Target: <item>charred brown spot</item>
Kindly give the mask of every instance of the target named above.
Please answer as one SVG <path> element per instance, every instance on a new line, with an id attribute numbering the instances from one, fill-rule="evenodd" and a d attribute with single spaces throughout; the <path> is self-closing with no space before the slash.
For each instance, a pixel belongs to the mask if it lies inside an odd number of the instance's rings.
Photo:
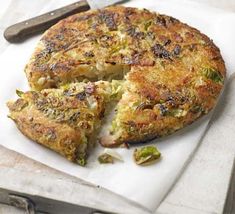
<path id="1" fill-rule="evenodd" d="M 117 63 L 113 61 L 105 61 L 105 63 L 113 65 L 116 65 Z"/>
<path id="2" fill-rule="evenodd" d="M 138 106 L 137 106 L 136 110 L 140 110 L 151 109 L 153 108 L 153 105 L 149 103 L 142 103 Z"/>
<path id="3" fill-rule="evenodd" d="M 151 48 L 151 49 L 153 53 L 155 56 L 156 57 L 158 58 L 171 59 L 170 57 L 171 57 L 170 51 L 169 53 L 162 45 L 158 44 L 157 44 L 155 45 Z"/>
<path id="4" fill-rule="evenodd" d="M 133 8 L 126 8 L 124 12 L 124 21 L 125 23 L 130 24 L 130 19 L 131 21 L 130 17 L 135 14 L 135 12 Z"/>
<path id="5" fill-rule="evenodd" d="M 55 38 L 61 41 L 64 40 L 64 35 L 61 33 L 59 33 L 59 34 L 55 36 Z"/>
<path id="6" fill-rule="evenodd" d="M 127 34 L 133 37 L 135 34 L 135 27 L 131 26 L 127 29 L 126 33 L 127 31 Z"/>
<path id="7" fill-rule="evenodd" d="M 134 12 L 131 8 L 126 8 L 124 14 L 124 22 L 128 24 L 130 24 L 130 16 L 135 13 Z"/>
<path id="8" fill-rule="evenodd" d="M 161 26 L 166 27 L 167 26 L 166 23 L 165 17 L 161 15 L 157 16 L 157 17 L 155 21 L 156 24 Z"/>
<path id="9" fill-rule="evenodd" d="M 161 104 L 159 105 L 161 116 L 165 116 L 168 112 L 168 108 L 165 106 Z"/>
<path id="10" fill-rule="evenodd" d="M 44 40 L 45 47 L 46 47 L 44 51 L 46 55 L 47 53 L 50 54 L 53 52 L 58 51 L 58 49 L 56 43 L 52 41 Z"/>
<path id="11" fill-rule="evenodd" d="M 189 48 L 190 51 L 193 51 L 197 49 L 197 45 L 195 44 L 190 44 L 188 48 Z"/>
<path id="12" fill-rule="evenodd" d="M 126 16 L 130 16 L 134 14 L 135 14 L 135 9 L 133 8 L 126 8 L 125 10 L 125 14 Z"/>
<path id="13" fill-rule="evenodd" d="M 81 101 L 85 100 L 86 96 L 86 95 L 85 91 L 78 93 L 76 96 L 77 99 Z"/>
<path id="14" fill-rule="evenodd" d="M 74 122 L 77 121 L 78 117 L 79 119 L 80 113 L 79 111 L 74 113 L 70 116 L 69 120 L 70 122 Z"/>
<path id="15" fill-rule="evenodd" d="M 145 34 L 143 33 L 145 32 L 142 32 L 137 28 L 135 26 L 132 26 L 128 27 L 126 32 L 127 32 L 128 35 L 134 38 L 139 39 L 143 39 Z"/>
<path id="16" fill-rule="evenodd" d="M 179 22 L 179 20 L 175 18 L 171 17 L 170 16 L 168 22 L 174 24 Z"/>
<path id="17" fill-rule="evenodd" d="M 103 47 L 107 48 L 111 46 L 112 46 L 113 42 L 113 36 L 106 35 L 102 35 L 99 39 L 99 44 Z"/>
<path id="18" fill-rule="evenodd" d="M 117 30 L 117 24 L 116 24 L 114 16 L 115 16 L 115 13 L 111 13 L 106 11 L 101 11 L 99 16 L 101 21 L 105 23 L 109 30 L 112 31 Z"/>
<path id="19" fill-rule="evenodd" d="M 124 56 L 123 59 L 122 58 L 124 64 L 129 65 L 133 65 L 150 66 L 154 66 L 155 62 L 154 60 L 150 58 L 144 57 L 145 52 L 144 51 L 140 52 L 139 52 L 135 50 L 131 55 L 130 57 Z"/>
<path id="20" fill-rule="evenodd" d="M 85 37 L 91 42 L 93 42 L 97 44 L 98 42 L 97 41 L 97 37 L 94 36 L 94 35 L 87 33 L 89 34 L 85 34 Z"/>
<path id="21" fill-rule="evenodd" d="M 43 42 L 45 46 L 45 49 L 43 50 L 44 54 L 50 54 L 54 52 L 56 52 L 60 50 L 68 48 L 69 44 L 68 43 L 64 44 L 65 43 L 59 43 L 58 41 L 59 39 L 63 40 L 62 38 L 62 36 L 63 38 L 62 33 L 58 32 L 59 33 L 54 36 L 55 37 L 50 38 L 46 38 L 42 39 Z"/>
<path id="22" fill-rule="evenodd" d="M 163 45 L 166 46 L 170 44 L 171 44 L 171 40 L 170 39 L 166 39 L 163 41 Z"/>
<path id="23" fill-rule="evenodd" d="M 175 55 L 179 55 L 181 51 L 181 46 L 177 44 L 177 46 L 176 44 L 173 50 L 173 54 Z"/>
<path id="24" fill-rule="evenodd" d="M 95 56 L 93 52 L 91 51 L 87 52 L 85 52 L 84 55 L 85 57 L 89 57 L 90 58 Z"/>

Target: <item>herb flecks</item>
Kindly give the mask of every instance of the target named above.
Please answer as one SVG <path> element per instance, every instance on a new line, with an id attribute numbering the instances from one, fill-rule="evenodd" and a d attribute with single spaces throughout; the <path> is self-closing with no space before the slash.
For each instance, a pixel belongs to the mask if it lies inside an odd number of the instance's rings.
<path id="1" fill-rule="evenodd" d="M 223 77 L 220 72 L 216 70 L 213 68 L 204 68 L 202 72 L 203 72 L 203 74 L 206 78 L 210 79 L 215 82 L 218 83 L 222 83 L 224 79 L 223 78 Z"/>
<path id="2" fill-rule="evenodd" d="M 21 91 L 17 89 L 16 88 L 16 93 L 19 97 L 23 97 L 21 96 L 25 93 Z"/>

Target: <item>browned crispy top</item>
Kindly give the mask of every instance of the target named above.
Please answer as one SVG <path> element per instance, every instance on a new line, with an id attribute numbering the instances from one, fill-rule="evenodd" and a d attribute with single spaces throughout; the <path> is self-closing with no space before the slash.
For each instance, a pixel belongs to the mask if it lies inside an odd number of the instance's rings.
<path id="1" fill-rule="evenodd" d="M 36 90 L 60 86 L 72 82 L 82 81 L 86 79 L 93 81 L 119 78 L 123 79 L 124 92 L 118 104 L 110 133 L 115 142 L 121 143 L 126 142 L 141 142 L 155 137 L 167 135 L 191 123 L 201 116 L 209 112 L 215 104 L 224 83 L 225 73 L 225 66 L 219 50 L 209 38 L 195 29 L 174 18 L 145 10 L 116 6 L 98 10 L 94 10 L 74 15 L 61 21 L 46 32 L 40 41 L 25 70 L 31 87 Z"/>
<path id="2" fill-rule="evenodd" d="M 224 63 L 218 49 L 209 38 L 202 34 L 197 30 L 169 16 L 162 15 L 145 10 L 116 6 L 100 10 L 93 10 L 83 13 L 74 15 L 61 21 L 46 32 L 39 43 L 25 70 L 30 83 L 31 87 L 35 89 L 40 89 L 57 86 L 72 81 L 76 78 L 80 80 L 85 77 L 92 80 L 101 78 L 114 72 L 116 66 L 121 69 L 139 66 L 143 67 L 150 66 L 165 71 L 168 66 L 175 70 L 180 70 L 189 72 L 203 68 L 211 67 L 218 71 L 222 78 L 225 74 Z"/>

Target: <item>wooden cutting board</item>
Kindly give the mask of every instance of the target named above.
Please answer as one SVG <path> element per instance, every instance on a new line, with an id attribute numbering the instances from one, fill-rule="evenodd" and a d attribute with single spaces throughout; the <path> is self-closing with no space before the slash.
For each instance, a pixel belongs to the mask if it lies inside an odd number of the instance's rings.
<path id="1" fill-rule="evenodd" d="M 156 213 L 167 214 L 195 213 L 204 214 L 214 213 L 223 214 L 221 213 L 229 214 L 234 212 L 235 196 L 235 170 L 232 169 L 235 151 L 235 146 L 234 142 L 235 136 L 235 131 L 226 132 L 227 129 L 233 130 L 235 118 L 235 99 L 234 95 L 235 91 L 235 75 L 233 75 L 224 93 L 222 101 L 215 111 L 214 119 L 209 130 L 194 157 L 174 187 L 163 201 Z M 9 203 L 9 193 L 11 193 L 31 199 L 37 210 L 50 211 L 50 213 L 93 213 L 103 211 L 122 213 L 125 209 L 125 214 L 132 213 L 141 214 L 148 213 L 145 209 L 137 204 L 130 201 L 99 187 L 87 183 L 73 177 L 57 171 L 4 148 L 0 146 L 0 199 L 2 202 Z M 221 124 L 226 124 L 226 126 L 221 126 Z"/>
<path id="2" fill-rule="evenodd" d="M 234 144 L 235 134 L 232 132 L 223 136 L 224 128 L 234 130 L 235 113 L 232 108 L 235 104 L 233 96 L 235 92 L 235 81 L 233 80 L 228 91 L 226 91 L 226 102 L 228 102 L 224 111 L 222 104 L 218 109 L 220 116 L 210 125 L 212 126 L 194 157 L 192 161 L 174 187 L 162 203 L 156 213 L 166 214 L 179 213 L 197 213 L 201 214 L 218 213 L 223 213 L 224 205 L 226 205 L 224 213 L 227 213 L 234 208 L 234 186 L 229 187 L 229 182 L 232 174 L 231 172 L 235 149 Z M 2 202 L 9 203 L 9 193 L 31 198 L 36 207 L 41 209 L 45 208 L 50 210 L 50 213 L 65 213 L 64 209 L 68 209 L 70 213 L 87 213 L 93 213 L 97 210 L 106 210 L 110 212 L 129 213 L 147 213 L 144 208 L 134 203 L 101 188 L 91 185 L 71 176 L 66 175 L 4 148 L 0 146 L 0 197 Z M 226 200 L 227 190 L 231 190 L 228 196 L 227 205 Z M 226 123 L 226 127 L 220 125 Z M 235 183 L 234 178 L 231 183 Z"/>

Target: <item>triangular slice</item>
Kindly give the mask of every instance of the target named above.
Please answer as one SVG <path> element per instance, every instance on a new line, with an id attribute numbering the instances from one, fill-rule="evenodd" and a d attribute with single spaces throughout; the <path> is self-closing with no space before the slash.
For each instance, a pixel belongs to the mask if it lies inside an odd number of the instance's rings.
<path id="1" fill-rule="evenodd" d="M 64 156 L 69 160 L 77 163 L 81 165 L 85 165 L 89 149 L 94 141 L 93 137 L 99 128 L 101 121 L 104 115 L 106 104 L 112 94 L 112 88 L 110 82 L 101 81 L 94 83 L 90 82 L 86 83 L 75 83 L 64 86 L 59 89 L 46 89 L 39 92 L 34 91 L 24 92 L 18 92 L 20 98 L 14 102 L 8 102 L 10 113 L 9 117 L 13 119 L 22 133 L 32 140 L 49 148 L 59 153 Z"/>

